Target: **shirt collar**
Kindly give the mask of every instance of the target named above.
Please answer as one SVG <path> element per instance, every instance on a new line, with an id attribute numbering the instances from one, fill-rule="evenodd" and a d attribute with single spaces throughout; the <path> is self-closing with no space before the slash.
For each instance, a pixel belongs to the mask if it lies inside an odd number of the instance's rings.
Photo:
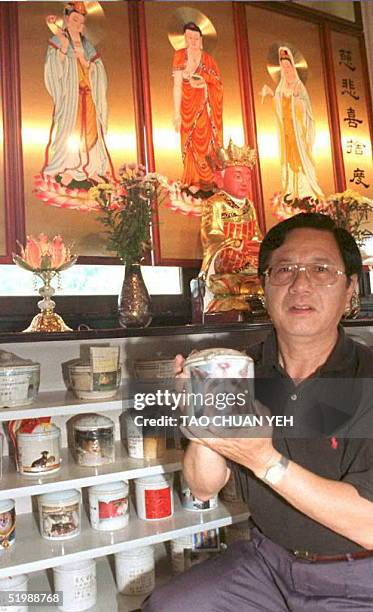
<path id="1" fill-rule="evenodd" d="M 351 338 L 348 337 L 340 324 L 338 327 L 338 336 L 337 341 L 333 349 L 326 362 L 319 368 L 315 374 L 322 375 L 335 371 L 340 371 L 345 369 L 354 361 L 354 344 Z M 274 328 L 267 337 L 263 344 L 262 361 L 262 365 L 267 368 L 274 367 L 283 372 L 278 360 L 278 347 L 277 336 Z"/>

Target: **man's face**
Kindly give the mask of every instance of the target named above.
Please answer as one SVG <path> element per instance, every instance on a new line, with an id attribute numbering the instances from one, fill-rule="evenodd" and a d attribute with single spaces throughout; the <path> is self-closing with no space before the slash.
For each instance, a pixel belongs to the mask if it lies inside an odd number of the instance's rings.
<path id="1" fill-rule="evenodd" d="M 223 189 L 229 194 L 239 199 L 251 196 L 251 170 L 246 166 L 230 166 L 224 170 L 223 185 Z"/>
<path id="2" fill-rule="evenodd" d="M 193 49 L 200 49 L 201 47 L 201 41 L 202 37 L 198 31 L 190 30 L 186 30 L 185 33 L 185 39 L 186 47 Z"/>
<path id="3" fill-rule="evenodd" d="M 335 284 L 331 286 L 313 286 L 307 277 L 305 271 L 301 270 L 291 284 L 283 286 L 273 286 L 267 276 L 265 283 L 265 293 L 267 309 L 269 314 L 278 333 L 289 338 L 298 336 L 311 337 L 324 337 L 329 334 L 334 334 L 337 326 L 346 308 L 350 302 L 357 280 L 355 274 L 349 285 L 345 275 L 338 276 Z M 281 247 L 272 252 L 269 267 L 279 264 L 292 263 L 303 264 L 312 263 L 333 264 L 344 272 L 344 263 L 333 235 L 329 232 L 308 228 L 301 228 L 290 231 Z"/>

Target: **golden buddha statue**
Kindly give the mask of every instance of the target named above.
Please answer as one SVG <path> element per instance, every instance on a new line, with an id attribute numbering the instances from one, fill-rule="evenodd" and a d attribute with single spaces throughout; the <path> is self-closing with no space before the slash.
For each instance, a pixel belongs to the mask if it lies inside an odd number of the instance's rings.
<path id="1" fill-rule="evenodd" d="M 256 161 L 256 151 L 246 147 L 238 147 L 230 140 L 228 147 L 219 149 L 213 162 L 215 178 L 219 190 L 204 202 L 201 225 L 201 237 L 203 249 L 203 260 L 199 278 L 205 283 L 204 308 L 205 313 L 225 312 L 230 310 L 251 311 L 250 300 L 263 294 L 257 271 L 257 265 L 260 242 L 262 237 L 253 203 L 249 198 L 251 194 L 251 170 Z"/>

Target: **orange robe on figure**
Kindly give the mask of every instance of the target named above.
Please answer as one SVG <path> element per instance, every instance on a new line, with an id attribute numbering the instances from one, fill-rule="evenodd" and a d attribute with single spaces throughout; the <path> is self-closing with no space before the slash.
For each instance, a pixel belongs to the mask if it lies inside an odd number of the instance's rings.
<path id="1" fill-rule="evenodd" d="M 223 101 L 223 88 L 218 67 L 215 61 L 207 52 L 203 51 L 200 63 L 194 74 L 202 76 L 208 88 L 193 88 L 187 80 L 183 79 L 182 83 L 181 116 L 181 126 L 180 133 L 184 170 L 182 181 L 184 185 L 197 185 L 201 187 L 211 187 L 214 181 L 213 172 L 206 160 L 206 156 L 214 157 L 214 152 L 222 146 L 223 138 L 222 113 Z M 187 49 L 181 49 L 175 52 L 173 63 L 173 71 L 185 69 L 187 62 Z"/>

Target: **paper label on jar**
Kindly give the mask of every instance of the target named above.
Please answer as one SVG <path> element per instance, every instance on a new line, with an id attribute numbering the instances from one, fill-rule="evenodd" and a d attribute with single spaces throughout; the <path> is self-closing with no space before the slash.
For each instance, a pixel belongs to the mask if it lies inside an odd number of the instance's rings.
<path id="1" fill-rule="evenodd" d="M 139 568 L 129 568 L 127 571 L 126 580 L 126 584 L 122 591 L 124 594 L 131 595 L 139 595 L 146 594 L 150 592 L 154 589 L 155 582 L 154 567 L 146 571 L 141 567 Z"/>
<path id="2" fill-rule="evenodd" d="M 171 499 L 171 487 L 165 487 L 165 488 L 154 490 L 149 489 L 144 491 L 145 501 L 145 515 L 147 519 L 154 519 L 163 518 L 171 516 L 172 512 Z"/>
<path id="3" fill-rule="evenodd" d="M 13 544 L 15 539 L 15 530 L 16 520 L 15 509 L 13 508 L 8 511 L 0 513 L 0 548 L 7 548 Z"/>
<path id="4" fill-rule="evenodd" d="M 25 400 L 28 398 L 28 391 L 30 380 L 30 375 L 24 374 L 25 375 L 7 376 L 0 376 L 0 399 L 2 403 L 18 401 Z"/>
<path id="5" fill-rule="evenodd" d="M 59 572 L 54 572 L 55 591 L 62 591 L 63 597 L 63 605 L 61 609 L 65 611 L 77 612 L 81 610 L 85 610 L 96 604 L 97 592 L 95 568 L 93 567 L 87 570 L 76 570 L 75 574 Z"/>
<path id="6" fill-rule="evenodd" d="M 17 438 L 18 452 L 18 463 L 20 472 L 29 473 L 38 473 L 49 472 L 58 469 L 60 466 L 60 459 L 59 438 L 47 438 L 44 440 Z"/>
<path id="7" fill-rule="evenodd" d="M 92 369 L 93 373 L 99 373 L 116 372 L 118 368 L 119 352 L 119 347 L 90 347 L 90 354 Z"/>
<path id="8" fill-rule="evenodd" d="M 118 384 L 117 383 L 117 371 L 107 371 L 105 372 L 97 373 L 93 373 L 92 378 L 92 390 L 95 391 L 113 390 L 117 388 Z"/>
<path id="9" fill-rule="evenodd" d="M 121 498 L 107 502 L 103 501 L 98 501 L 98 510 L 99 520 L 102 521 L 122 516 L 126 514 L 128 507 L 128 501 L 125 497 L 121 497 Z"/>
<path id="10" fill-rule="evenodd" d="M 41 520 L 42 534 L 49 538 L 64 538 L 75 535 L 79 532 L 79 502 L 65 505 L 42 505 L 41 510 Z"/>

